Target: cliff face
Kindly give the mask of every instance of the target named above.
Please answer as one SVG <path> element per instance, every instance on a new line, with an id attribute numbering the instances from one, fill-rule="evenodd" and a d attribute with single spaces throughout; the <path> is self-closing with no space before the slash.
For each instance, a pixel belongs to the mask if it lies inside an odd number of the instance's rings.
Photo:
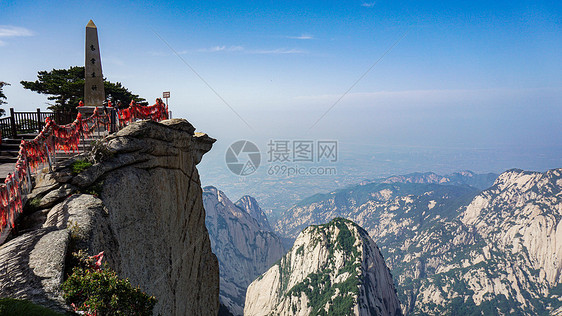
<path id="1" fill-rule="evenodd" d="M 117 272 L 150 293 L 158 293 L 156 311 L 164 315 L 213 314 L 218 312 L 217 292 L 218 274 L 217 260 L 211 251 L 209 238 L 205 225 L 205 212 L 203 208 L 202 191 L 196 165 L 200 160 L 202 154 L 210 149 L 213 140 L 203 135 L 192 136 L 193 128 L 187 121 L 169 120 L 161 124 L 146 122 L 127 127 L 108 139 L 105 150 L 115 155 L 104 163 L 125 162 L 121 167 L 110 171 L 96 181 L 103 181 L 102 201 L 108 210 L 109 233 L 107 240 L 108 259 Z M 81 174 L 86 179 L 97 171 L 95 165 Z"/>
<path id="2" fill-rule="evenodd" d="M 42 209 L 28 216 L 27 226 L 34 231 L 16 238 L 0 248 L 0 259 L 3 251 L 9 251 L 11 242 L 30 243 L 28 238 L 37 238 L 38 232 L 52 236 L 44 232 L 59 231 L 72 235 L 77 245 L 93 254 L 104 250 L 108 264 L 123 278 L 129 278 L 132 284 L 158 299 L 154 314 L 171 315 L 216 315 L 219 309 L 218 292 L 218 262 L 211 250 L 209 237 L 205 225 L 205 212 L 203 208 L 202 192 L 196 167 L 203 154 L 210 149 L 214 140 L 203 134 L 196 134 L 193 127 L 185 120 L 174 119 L 159 123 L 144 121 L 134 123 L 95 146 L 91 155 L 81 157 L 95 163 L 78 175 L 73 175 L 70 168 L 71 160 L 51 174 L 42 174 L 32 197 Z M 67 246 L 63 241 L 53 252 L 65 254 Z M 99 198 L 80 192 L 95 193 Z M 6 273 L 17 275 L 17 270 Z M 65 236 L 53 236 L 60 240 Z M 61 278 L 57 276 L 57 281 L 60 285 Z M 50 292 L 43 287 L 41 291 Z"/>
<path id="3" fill-rule="evenodd" d="M 205 187 L 203 193 L 203 199 L 206 212 L 206 224 L 209 231 L 213 251 L 218 257 L 220 268 L 220 294 L 221 302 L 235 315 L 242 315 L 247 286 L 259 275 L 265 271 L 277 260 L 283 256 L 284 250 L 281 241 L 278 236 L 271 232 L 266 217 L 257 203 L 252 197 L 246 196 L 233 204 L 224 193 L 213 187 Z"/>
<path id="4" fill-rule="evenodd" d="M 391 275 L 377 246 L 363 229 L 350 221 L 338 218 L 325 225 L 308 227 L 298 236 L 292 249 L 277 263 L 250 285 L 247 292 L 244 315 L 401 315 L 400 303 L 397 298 Z"/>
<path id="5" fill-rule="evenodd" d="M 461 222 L 471 230 L 477 231 L 480 236 L 499 250 L 513 254 L 525 253 L 528 260 L 528 268 L 540 271 L 540 279 L 544 285 L 555 286 L 562 281 L 562 169 L 555 169 L 544 173 L 515 170 L 508 171 L 502 174 L 491 188 L 483 192 L 472 201 L 461 216 Z"/>

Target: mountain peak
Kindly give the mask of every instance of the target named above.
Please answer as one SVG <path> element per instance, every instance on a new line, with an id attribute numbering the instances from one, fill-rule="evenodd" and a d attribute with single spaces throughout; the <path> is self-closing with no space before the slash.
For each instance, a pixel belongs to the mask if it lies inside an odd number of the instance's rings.
<path id="1" fill-rule="evenodd" d="M 267 217 L 263 211 L 259 206 L 258 202 L 252 197 L 248 195 L 246 195 L 241 198 L 235 203 L 236 207 L 247 213 L 258 222 L 259 225 L 263 230 L 272 231 L 272 229 L 268 221 Z"/>
<path id="2" fill-rule="evenodd" d="M 248 287 L 244 315 L 266 315 L 270 314 L 281 315 L 313 315 L 317 314 L 342 315 L 401 315 L 400 304 L 396 295 L 391 275 L 377 246 L 364 229 L 353 222 L 342 218 L 335 218 L 326 224 L 309 226 L 299 234 L 291 250 L 277 263 Z"/>

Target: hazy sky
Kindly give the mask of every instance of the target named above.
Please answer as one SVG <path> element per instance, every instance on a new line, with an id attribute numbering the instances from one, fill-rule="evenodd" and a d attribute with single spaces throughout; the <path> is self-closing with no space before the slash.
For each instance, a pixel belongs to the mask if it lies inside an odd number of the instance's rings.
<path id="1" fill-rule="evenodd" d="M 547 159 L 545 164 L 518 164 L 516 156 L 509 167 L 532 168 L 562 167 L 560 151 L 562 135 L 562 6 L 559 1 L 472 1 L 463 3 L 439 1 L 260 1 L 135 2 L 131 1 L 2 1 L 0 5 L 0 80 L 12 83 L 5 90 L 10 107 L 23 110 L 45 107 L 46 97 L 24 90 L 18 81 L 35 79 L 38 71 L 84 64 L 84 28 L 90 18 L 98 25 L 104 75 L 111 81 L 118 81 L 151 102 L 164 91 L 171 91 L 170 104 L 175 116 L 186 118 L 201 130 L 219 139 L 218 149 L 241 137 L 263 143 L 270 138 L 336 139 L 345 144 L 366 144 L 365 149 L 381 146 L 448 149 L 500 149 Z"/>

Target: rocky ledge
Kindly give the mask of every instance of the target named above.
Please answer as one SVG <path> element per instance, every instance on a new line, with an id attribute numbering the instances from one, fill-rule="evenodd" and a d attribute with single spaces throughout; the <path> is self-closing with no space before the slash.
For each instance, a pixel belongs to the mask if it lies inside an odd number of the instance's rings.
<path id="1" fill-rule="evenodd" d="M 215 140 L 202 133 L 195 133 L 195 128 L 184 119 L 172 119 L 163 122 L 139 121 L 95 144 L 91 152 L 77 156 L 65 162 L 50 174 L 45 169 L 37 175 L 35 188 L 29 196 L 24 219 L 18 225 L 18 234 L 0 246 L 0 297 L 23 298 L 60 311 L 66 308 L 59 289 L 64 276 L 65 260 L 69 251 L 83 249 L 93 255 L 103 250 L 108 263 L 118 274 L 157 299 L 155 314 L 170 315 L 217 315 L 219 308 L 219 269 L 216 257 L 212 252 L 208 233 L 205 227 L 205 213 L 202 200 L 202 191 L 196 166 L 206 152 L 210 150 Z M 79 173 L 73 168 L 78 163 L 89 166 Z"/>

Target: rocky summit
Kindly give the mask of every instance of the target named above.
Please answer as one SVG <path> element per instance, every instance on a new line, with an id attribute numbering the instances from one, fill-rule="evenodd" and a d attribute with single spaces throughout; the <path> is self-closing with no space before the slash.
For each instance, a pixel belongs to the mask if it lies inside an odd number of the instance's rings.
<path id="1" fill-rule="evenodd" d="M 377 246 L 365 230 L 348 220 L 337 218 L 327 224 L 307 227 L 297 238 L 292 248 L 283 258 L 257 279 L 248 287 L 244 311 L 244 315 L 402 315 L 391 275 Z"/>
<path id="2" fill-rule="evenodd" d="M 218 257 L 220 269 L 220 301 L 233 315 L 242 315 L 247 287 L 255 278 L 264 272 L 276 261 L 282 257 L 285 252 L 280 238 L 272 231 L 265 215 L 259 206 L 256 200 L 249 196 L 244 196 L 234 204 L 222 191 L 210 186 L 203 189 L 203 201 L 206 212 L 206 225 L 208 229 L 212 250 Z"/>

